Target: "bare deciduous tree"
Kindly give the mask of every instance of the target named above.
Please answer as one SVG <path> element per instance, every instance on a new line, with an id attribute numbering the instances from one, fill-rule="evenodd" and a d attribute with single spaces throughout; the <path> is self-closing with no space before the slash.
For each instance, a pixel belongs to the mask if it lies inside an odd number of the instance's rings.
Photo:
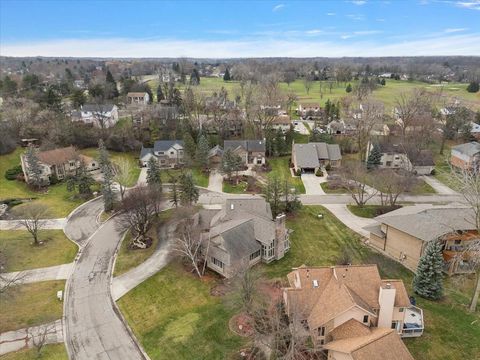
<path id="1" fill-rule="evenodd" d="M 340 173 L 340 175 L 347 191 L 350 193 L 355 202 L 359 207 L 363 206 L 372 198 L 377 194 L 377 191 L 366 184 L 372 183 L 372 174 L 368 172 L 364 164 L 357 162 L 347 162 L 343 167 Z"/>
<path id="2" fill-rule="evenodd" d="M 123 200 L 127 186 L 134 180 L 132 173 L 132 166 L 131 162 L 124 158 L 122 158 L 114 162 L 115 174 L 114 179 L 119 185 L 120 189 L 121 199 Z"/>
<path id="3" fill-rule="evenodd" d="M 358 150 L 360 153 L 360 158 L 363 162 L 366 157 L 366 153 L 367 147 L 371 137 L 372 131 L 377 124 L 381 124 L 383 120 L 384 112 L 384 108 L 383 103 L 371 100 L 369 100 L 362 103 L 361 108 L 362 109 L 361 113 L 354 115 L 351 120 L 356 129 L 356 135 Z"/>
<path id="4" fill-rule="evenodd" d="M 39 327 L 31 334 L 31 338 L 33 346 L 36 350 L 36 357 L 39 358 L 41 357 L 41 352 L 43 348 L 48 342 L 51 335 L 55 335 L 56 331 L 54 322 L 53 324 L 49 324 L 43 325 Z"/>
<path id="5" fill-rule="evenodd" d="M 15 213 L 22 217 L 21 223 L 32 236 L 34 241 L 34 245 L 40 245 L 40 242 L 38 238 L 38 234 L 41 229 L 46 225 L 42 220 L 48 217 L 48 208 L 44 205 L 32 203 L 25 206 Z"/>
<path id="6" fill-rule="evenodd" d="M 415 179 L 412 173 L 407 171 L 397 172 L 391 169 L 379 169 L 374 172 L 372 177 L 375 188 L 379 191 L 382 205 L 395 206 L 399 196 L 403 193 L 410 191 L 416 183 Z"/>
<path id="7" fill-rule="evenodd" d="M 174 247 L 174 251 L 180 254 L 185 259 L 190 262 L 198 276 L 201 278 L 203 276 L 203 272 L 199 266 L 199 263 L 202 258 L 202 238 L 195 224 L 194 217 L 186 215 L 188 216 L 178 223 L 176 231 L 177 237 Z"/>

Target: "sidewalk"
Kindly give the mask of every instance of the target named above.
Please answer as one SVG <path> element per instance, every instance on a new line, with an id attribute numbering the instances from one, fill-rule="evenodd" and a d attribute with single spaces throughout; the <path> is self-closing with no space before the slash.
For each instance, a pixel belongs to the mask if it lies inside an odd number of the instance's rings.
<path id="1" fill-rule="evenodd" d="M 175 225 L 171 223 L 168 227 L 163 237 L 164 238 L 163 242 L 148 259 L 138 266 L 123 274 L 117 277 L 113 278 L 111 289 L 112 296 L 115 302 L 131 290 L 144 281 L 155 274 L 168 264 L 168 255 L 171 249 Z"/>
<path id="2" fill-rule="evenodd" d="M 34 348 L 33 339 L 38 340 L 46 333 L 45 338 L 46 336 L 45 344 L 63 343 L 63 327 L 62 320 L 56 320 L 54 322 L 42 325 L 7 332 L 0 334 L 0 356 L 10 352 L 18 351 L 25 348 Z"/>
<path id="3" fill-rule="evenodd" d="M 60 218 L 56 219 L 50 219 L 40 220 L 42 230 L 43 229 L 63 229 L 67 222 L 67 218 Z M 26 230 L 22 222 L 24 220 L 0 220 L 0 230 Z"/>
<path id="4" fill-rule="evenodd" d="M 438 194 L 443 195 L 458 195 L 458 193 L 432 176 L 422 176 L 423 180 L 433 188 Z"/>
<path id="5" fill-rule="evenodd" d="M 24 284 L 44 281 L 57 280 L 64 280 L 68 278 L 73 268 L 73 263 L 69 263 L 60 265 L 48 267 L 29 270 L 6 273 L 0 274 L 4 280 L 17 279 L 19 284 Z M 0 279 L 0 284 L 2 281 Z"/>
<path id="6" fill-rule="evenodd" d="M 349 228 L 360 235 L 364 237 L 369 237 L 369 231 L 363 229 L 364 227 L 374 225 L 378 222 L 372 219 L 359 217 L 353 214 L 348 210 L 347 205 L 343 204 L 321 204 L 326 208 L 343 223 Z"/>

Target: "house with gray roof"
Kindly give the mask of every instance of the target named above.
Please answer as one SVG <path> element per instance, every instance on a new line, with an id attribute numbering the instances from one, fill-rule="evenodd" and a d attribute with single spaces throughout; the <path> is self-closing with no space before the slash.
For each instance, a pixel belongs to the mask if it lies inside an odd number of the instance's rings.
<path id="1" fill-rule="evenodd" d="M 240 270 L 254 265 L 262 261 L 268 263 L 272 261 L 281 259 L 290 248 L 289 237 L 289 231 L 286 227 L 286 217 L 282 214 L 273 219 L 270 204 L 260 197 L 244 198 L 227 198 L 219 209 L 205 208 L 200 211 L 199 222 L 204 231 L 201 235 L 205 257 L 209 268 L 227 278 L 234 276 Z"/>
<path id="2" fill-rule="evenodd" d="M 265 140 L 260 139 L 256 140 L 224 140 L 224 151 L 229 150 L 229 149 L 241 157 L 246 165 L 261 165 L 265 164 L 265 155 L 266 149 Z"/>
<path id="3" fill-rule="evenodd" d="M 474 171 L 478 171 L 480 167 L 480 143 L 476 142 L 469 142 L 452 147 L 451 152 L 450 162 L 453 167 L 464 170 Z"/>
<path id="4" fill-rule="evenodd" d="M 154 143 L 154 148 L 146 148 L 142 146 L 139 158 L 142 167 L 146 167 L 151 157 L 153 157 L 157 160 L 160 167 L 165 168 L 173 168 L 185 165 L 184 164 L 184 149 L 182 140 L 159 140 Z"/>
<path id="5" fill-rule="evenodd" d="M 443 257 L 445 261 L 444 271 L 449 274 L 468 273 L 472 271 L 471 254 L 467 251 L 473 241 L 480 241 L 474 220 L 475 216 L 472 209 L 464 207 L 438 206 L 425 205 L 421 206 L 408 206 L 374 218 L 378 224 L 364 228 L 370 232 L 369 243 L 374 247 L 386 253 L 403 264 L 408 268 L 415 271 L 428 242 L 433 241 L 439 241 L 442 245 Z"/>
<path id="6" fill-rule="evenodd" d="M 292 161 L 295 171 L 299 170 L 303 173 L 310 172 L 316 172 L 320 167 L 328 165 L 328 164 L 333 167 L 337 167 L 341 165 L 341 161 L 342 157 L 339 145 L 337 144 L 330 144 L 319 142 L 313 142 L 306 144 L 292 144 Z"/>
<path id="7" fill-rule="evenodd" d="M 80 111 L 73 114 L 73 120 L 77 120 L 101 128 L 108 128 L 113 126 L 117 123 L 119 119 L 118 108 L 115 104 L 85 104 L 81 106 Z"/>

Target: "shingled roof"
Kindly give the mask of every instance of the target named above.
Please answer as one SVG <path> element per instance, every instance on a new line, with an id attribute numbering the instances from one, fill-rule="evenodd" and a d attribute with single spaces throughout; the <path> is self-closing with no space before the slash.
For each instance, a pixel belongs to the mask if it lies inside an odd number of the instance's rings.
<path id="1" fill-rule="evenodd" d="M 260 140 L 225 140 L 224 143 L 224 150 L 228 150 L 229 149 L 234 150 L 238 148 L 238 147 L 242 147 L 245 151 L 252 152 L 265 152 L 266 149 L 264 140 L 258 139 Z"/>
<path id="2" fill-rule="evenodd" d="M 92 158 L 81 154 L 77 152 L 77 150 L 72 146 L 68 146 L 70 147 L 59 148 L 51 150 L 43 151 L 37 153 L 37 158 L 43 163 L 49 165 L 56 165 L 63 164 L 70 161 L 75 160 L 82 160 L 88 162 L 92 160 Z"/>

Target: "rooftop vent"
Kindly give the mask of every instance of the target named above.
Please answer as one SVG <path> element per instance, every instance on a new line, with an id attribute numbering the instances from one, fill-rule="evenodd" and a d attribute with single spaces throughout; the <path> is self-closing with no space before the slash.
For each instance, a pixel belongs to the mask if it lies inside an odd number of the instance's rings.
<path id="1" fill-rule="evenodd" d="M 318 288 L 319 284 L 318 285 L 318 280 L 314 279 L 312 282 L 313 284 L 313 288 Z"/>

